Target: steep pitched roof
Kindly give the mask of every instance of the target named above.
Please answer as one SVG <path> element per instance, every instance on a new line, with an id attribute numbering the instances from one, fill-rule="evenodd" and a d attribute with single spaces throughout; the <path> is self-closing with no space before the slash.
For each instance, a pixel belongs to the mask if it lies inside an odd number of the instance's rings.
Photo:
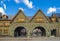
<path id="1" fill-rule="evenodd" d="M 19 10 L 17 14 L 13 17 L 11 23 L 13 22 L 15 18 L 19 15 L 19 14 L 21 11 L 23 15 L 28 19 L 26 15 L 24 14 L 22 10 Z"/>
<path id="2" fill-rule="evenodd" d="M 34 15 L 30 21 L 30 23 L 39 12 L 42 12 L 42 13 L 49 23 L 50 21 L 50 19 L 46 16 L 45 15 L 41 10 L 39 9 L 35 15 Z"/>

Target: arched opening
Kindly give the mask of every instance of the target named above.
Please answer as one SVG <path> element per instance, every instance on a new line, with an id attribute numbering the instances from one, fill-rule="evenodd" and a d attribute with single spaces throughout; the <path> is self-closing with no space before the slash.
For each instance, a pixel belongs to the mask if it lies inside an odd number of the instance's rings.
<path id="1" fill-rule="evenodd" d="M 34 29 L 32 33 L 32 36 L 45 36 L 46 34 L 46 32 L 44 28 L 40 26 L 35 28 Z"/>
<path id="2" fill-rule="evenodd" d="M 20 26 L 21 27 L 17 27 L 14 32 L 14 36 L 17 37 L 21 37 L 19 36 L 24 37 L 25 37 L 27 33 L 26 29 L 24 27 Z"/>
<path id="3" fill-rule="evenodd" d="M 51 30 L 51 36 L 55 36 L 56 38 L 56 29 L 52 29 L 54 30 Z"/>

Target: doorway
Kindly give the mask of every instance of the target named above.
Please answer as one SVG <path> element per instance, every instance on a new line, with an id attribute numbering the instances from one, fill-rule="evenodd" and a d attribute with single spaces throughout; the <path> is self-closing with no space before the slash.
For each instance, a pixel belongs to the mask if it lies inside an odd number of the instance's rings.
<path id="1" fill-rule="evenodd" d="M 20 26 L 21 27 L 17 27 L 14 32 L 14 36 L 17 37 L 25 37 L 27 33 L 26 29 L 24 27 Z"/>

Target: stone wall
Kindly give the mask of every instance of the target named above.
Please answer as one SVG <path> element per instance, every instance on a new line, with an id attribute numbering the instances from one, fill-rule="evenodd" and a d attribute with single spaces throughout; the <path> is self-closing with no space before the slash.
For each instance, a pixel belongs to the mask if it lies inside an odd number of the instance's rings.
<path id="1" fill-rule="evenodd" d="M 46 36 L 51 36 L 51 30 L 56 29 L 57 33 L 56 32 L 56 36 L 59 36 L 59 32 L 57 31 L 59 31 L 58 27 L 58 23 L 12 23 L 9 28 L 9 34 L 10 36 L 14 36 L 14 31 L 17 27 L 21 26 L 26 28 L 28 34 L 26 35 L 29 36 L 30 36 L 30 34 L 33 30 L 34 28 L 39 26 L 43 27 L 46 31 Z"/>

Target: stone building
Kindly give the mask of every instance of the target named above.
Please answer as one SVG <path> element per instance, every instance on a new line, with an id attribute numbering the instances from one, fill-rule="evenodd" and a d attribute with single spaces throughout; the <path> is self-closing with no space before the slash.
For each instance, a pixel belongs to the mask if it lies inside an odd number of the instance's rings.
<path id="1" fill-rule="evenodd" d="M 8 19 L 8 16 L 4 15 L 0 17 L 3 19 L 0 19 L 0 35 L 1 37 L 4 36 L 19 37 L 29 37 L 27 36 L 32 37 L 48 37 L 52 36 L 59 37 L 60 35 L 60 19 L 57 15 L 56 17 L 56 14 L 52 14 L 52 16 L 50 17 L 45 16 L 45 14 L 40 10 L 37 11 L 37 12 L 31 19 L 24 14 L 22 10 L 19 10 L 17 14 L 11 19 Z"/>

